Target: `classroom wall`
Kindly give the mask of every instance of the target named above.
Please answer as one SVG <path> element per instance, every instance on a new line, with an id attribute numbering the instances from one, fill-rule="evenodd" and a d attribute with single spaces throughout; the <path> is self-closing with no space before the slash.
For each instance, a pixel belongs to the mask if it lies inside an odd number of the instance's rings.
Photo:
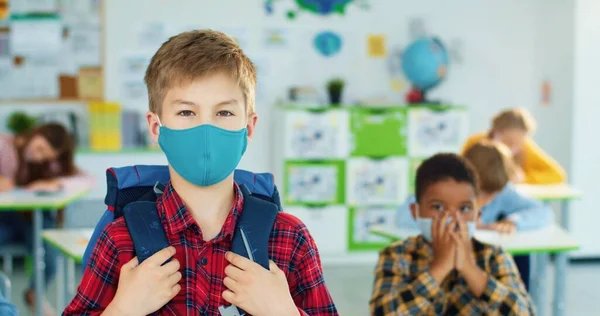
<path id="1" fill-rule="evenodd" d="M 285 19 L 285 10 L 293 1 L 276 1 L 274 16 L 266 17 L 259 1 L 230 1 L 225 4 L 211 1 L 179 1 L 176 7 L 162 1 L 147 1 L 135 0 L 124 2 L 108 0 L 106 4 L 106 97 L 118 99 L 121 92 L 122 64 L 125 57 L 139 51 L 139 47 L 134 46 L 137 40 L 136 31 L 153 22 L 162 21 L 173 30 L 181 30 L 191 26 L 238 31 L 242 25 L 250 42 L 247 51 L 268 73 L 260 78 L 262 96 L 257 105 L 261 117 L 256 137 L 241 165 L 256 170 L 274 172 L 270 131 L 274 102 L 285 96 L 290 85 L 316 83 L 317 88 L 322 89 L 326 80 L 335 75 L 345 75 L 348 82 L 345 100 L 350 102 L 371 97 L 385 96 L 395 103 L 403 102 L 404 94 L 390 91 L 386 60 L 370 60 L 365 56 L 367 33 L 382 33 L 387 35 L 388 49 L 399 48 L 409 42 L 409 20 L 415 17 L 422 18 L 430 32 L 439 36 L 451 46 L 458 46 L 463 63 L 451 65 L 449 79 L 431 94 L 432 98 L 468 106 L 470 110 L 470 131 L 487 129 L 489 117 L 504 107 L 519 105 L 531 108 L 537 97 L 537 83 L 535 75 L 535 48 L 537 2 L 516 0 L 489 2 L 470 0 L 453 1 L 431 0 L 418 2 L 386 0 L 371 3 L 371 9 L 365 12 L 351 5 L 344 17 L 334 16 L 326 19 L 303 13 L 294 22 Z M 345 46 L 338 56 L 327 58 L 315 54 L 310 44 L 311 38 L 318 30 L 332 29 L 342 34 Z M 260 41 L 265 28 L 273 27 L 287 30 L 291 47 L 277 50 L 263 47 Z M 124 106 L 145 110 L 147 106 L 144 102 L 130 102 Z M 227 13 L 230 19 L 214 18 Z"/>
<path id="2" fill-rule="evenodd" d="M 386 61 L 366 59 L 366 38 L 369 33 L 382 33 L 387 35 L 388 52 L 409 42 L 409 19 L 421 18 L 430 33 L 440 36 L 452 49 L 456 48 L 462 61 L 451 65 L 448 80 L 432 93 L 431 98 L 469 106 L 469 129 L 472 133 L 489 127 L 489 118 L 505 107 L 522 106 L 531 110 L 538 119 L 540 128 L 534 138 L 563 165 L 570 167 L 574 154 L 564 148 L 570 146 L 571 132 L 577 128 L 571 121 L 573 50 L 572 51 L 573 7 L 572 1 L 552 0 L 518 1 L 436 0 L 411 1 L 388 0 L 370 1 L 370 9 L 365 11 L 351 5 L 344 16 L 319 17 L 302 13 L 294 22 L 285 19 L 285 11 L 294 1 L 276 1 L 273 17 L 264 16 L 263 1 L 232 0 L 220 2 L 204 0 L 179 0 L 176 5 L 160 0 L 105 0 L 105 94 L 108 99 L 123 102 L 124 107 L 145 111 L 148 104 L 143 100 L 127 100 L 122 98 L 123 62 L 127 56 L 151 55 L 157 46 L 143 51 L 135 45 L 139 31 L 157 21 L 164 21 L 171 33 L 192 27 L 211 27 L 245 34 L 250 41 L 248 52 L 263 69 L 259 78 L 259 99 L 257 107 L 261 117 L 257 134 L 240 166 L 257 171 L 270 171 L 277 174 L 272 133 L 275 101 L 285 97 L 289 85 L 315 83 L 321 90 L 328 78 L 337 75 L 348 75 L 347 101 L 384 96 L 396 103 L 403 103 L 404 93 L 391 92 Z M 104 168 L 113 165 L 140 163 L 165 163 L 160 154 L 86 154 L 78 157 L 78 163 L 93 172 L 98 177 L 98 187 L 90 197 L 102 198 L 104 191 Z M 309 41 L 318 30 L 337 30 L 344 38 L 344 47 L 338 56 L 327 58 L 317 55 L 310 45 L 298 46 L 300 41 Z M 264 48 L 261 41 L 267 28 L 286 29 L 291 44 L 287 48 L 277 49 Z M 549 78 L 553 86 L 552 103 L 547 107 L 540 106 L 540 83 L 545 78 Z M 0 117 L 23 104 L 0 106 Z M 35 111 L 41 111 L 53 105 L 32 106 Z M 70 104 L 75 108 L 84 105 Z"/>
<path id="3" fill-rule="evenodd" d="M 578 241 L 582 242 L 582 248 L 575 256 L 580 257 L 600 257 L 600 245 L 597 241 L 599 217 L 597 198 L 600 194 L 600 187 L 598 183 L 600 176 L 600 148 L 597 141 L 598 118 L 600 117 L 600 96 L 597 77 L 600 64 L 598 57 L 600 53 L 600 24 L 598 17 L 600 10 L 600 2 L 595 0 L 576 0 L 575 5 L 575 34 L 574 39 L 575 49 L 573 114 L 572 118 L 573 134 L 571 150 L 572 156 L 571 181 L 574 186 L 583 191 L 584 195 L 583 199 L 573 203 L 570 212 L 571 230 Z"/>
<path id="4" fill-rule="evenodd" d="M 535 48 L 535 85 L 534 89 L 535 99 L 531 106 L 531 111 L 538 123 L 538 129 L 534 135 L 536 142 L 562 165 L 567 171 L 571 170 L 572 160 L 570 148 L 573 131 L 572 117 L 573 101 L 574 38 L 575 25 L 574 16 L 574 2 L 561 0 L 536 1 L 535 36 L 534 40 Z M 545 104 L 542 99 L 541 90 L 544 80 L 551 84 L 550 102 Z"/>

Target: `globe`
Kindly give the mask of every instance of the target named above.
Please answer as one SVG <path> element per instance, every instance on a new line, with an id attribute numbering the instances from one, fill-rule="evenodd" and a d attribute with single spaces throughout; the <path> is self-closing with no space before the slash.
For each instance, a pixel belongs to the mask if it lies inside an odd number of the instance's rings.
<path id="1" fill-rule="evenodd" d="M 446 77 L 449 61 L 448 52 L 440 40 L 436 38 L 431 38 L 421 38 L 413 42 L 402 52 L 401 63 L 402 70 L 407 79 L 411 82 L 413 86 L 419 90 L 424 92 L 438 85 Z"/>
<path id="2" fill-rule="evenodd" d="M 337 34 L 333 32 L 329 31 L 323 31 L 316 35 L 313 41 L 313 43 L 317 51 L 323 55 L 328 57 L 337 54 L 341 50 L 342 46 L 342 41 L 341 37 Z"/>

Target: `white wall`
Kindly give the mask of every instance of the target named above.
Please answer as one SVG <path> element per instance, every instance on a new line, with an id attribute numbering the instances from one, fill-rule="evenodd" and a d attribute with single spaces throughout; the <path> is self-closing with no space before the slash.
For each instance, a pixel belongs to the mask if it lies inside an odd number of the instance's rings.
<path id="1" fill-rule="evenodd" d="M 385 33 L 388 38 L 388 52 L 409 42 L 409 18 L 422 17 L 429 32 L 440 36 L 446 43 L 462 42 L 463 63 L 451 65 L 448 80 L 432 93 L 432 97 L 468 106 L 470 110 L 470 132 L 487 129 L 491 115 L 506 107 L 521 106 L 529 108 L 538 118 L 540 128 L 535 139 L 565 167 L 571 165 L 571 154 L 566 149 L 570 144 L 571 123 L 571 89 L 573 51 L 570 35 L 573 31 L 573 5 L 571 1 L 555 0 L 522 1 L 518 0 L 492 1 L 464 0 L 449 1 L 443 0 L 388 0 L 370 1 L 371 10 L 365 12 L 352 5 L 344 17 L 336 16 L 321 18 L 307 13 L 299 15 L 295 22 L 285 19 L 286 9 L 292 6 L 294 0 L 276 1 L 274 16 L 265 17 L 262 7 L 262 1 L 234 0 L 223 2 L 204 0 L 179 0 L 176 4 L 159 0 L 105 0 L 105 37 L 106 76 L 105 92 L 108 99 L 121 101 L 120 91 L 122 56 L 141 52 L 135 46 L 137 30 L 148 22 L 163 21 L 173 33 L 191 27 L 204 27 L 245 30 L 251 43 L 247 49 L 252 58 L 268 66 L 266 73 L 258 79 L 267 92 L 257 105 L 261 118 L 256 137 L 240 167 L 260 171 L 269 171 L 277 173 L 272 134 L 274 123 L 273 105 L 276 99 L 284 97 L 290 85 L 312 83 L 321 89 L 327 79 L 334 75 L 346 75 L 348 82 L 346 101 L 383 95 L 398 103 L 403 101 L 405 95 L 390 91 L 385 61 L 366 59 L 366 34 L 371 33 Z M 344 36 L 345 45 L 339 56 L 326 59 L 315 54 L 309 42 L 316 31 L 327 29 L 338 31 Z M 284 28 L 289 31 L 290 47 L 279 50 L 265 50 L 261 43 L 263 31 L 270 27 Z M 98 169 L 97 161 L 112 165 L 139 161 L 137 155 L 89 156 L 78 158 L 84 168 Z M 541 79 L 548 77 L 553 84 L 553 103 L 544 109 L 538 104 Z M 146 102 L 127 102 L 123 106 L 146 111 Z M 159 164 L 162 160 L 157 156 L 143 158 Z M 0 116 L 9 111 L 5 105 L 0 111 Z M 103 176 L 98 182 L 102 192 Z M 104 170 L 94 173 L 102 175 Z"/>
<path id="2" fill-rule="evenodd" d="M 475 0 L 447 1 L 438 0 L 412 1 L 383 0 L 371 3 L 371 9 L 367 12 L 351 6 L 344 17 L 322 18 L 303 13 L 294 22 L 285 19 L 285 9 L 294 1 L 277 1 L 274 15 L 266 18 L 258 1 L 233 0 L 221 5 L 214 1 L 190 0 L 178 1 L 177 6 L 157 0 L 146 1 L 136 0 L 127 1 L 107 0 L 106 5 L 106 94 L 108 98 L 119 99 L 120 62 L 125 55 L 140 49 L 135 46 L 137 29 L 150 22 L 161 21 L 173 30 L 182 30 L 189 26 L 206 27 L 228 30 L 243 27 L 253 43 L 246 47 L 251 57 L 268 62 L 268 74 L 259 78 L 268 93 L 257 105 L 261 119 L 256 138 L 241 166 L 257 170 L 273 171 L 271 132 L 273 102 L 284 95 L 291 84 L 314 84 L 321 90 L 326 80 L 335 75 L 345 75 L 348 82 L 346 96 L 348 101 L 380 95 L 388 96 L 395 103 L 401 103 L 405 95 L 391 92 L 386 67 L 386 61 L 366 59 L 366 37 L 368 33 L 385 33 L 388 38 L 388 48 L 402 47 L 409 42 L 408 19 L 415 17 L 423 18 L 429 31 L 449 43 L 458 40 L 463 43 L 463 64 L 451 66 L 449 80 L 432 93 L 432 97 L 469 106 L 471 130 L 478 131 L 488 127 L 490 117 L 502 108 L 518 105 L 531 108 L 538 97 L 538 83 L 535 70 L 536 50 L 536 17 L 539 9 L 535 2 L 517 0 L 485 2 Z M 334 29 L 344 36 L 344 47 L 340 55 L 328 59 L 317 55 L 309 42 L 317 30 Z M 262 33 L 268 27 L 283 27 L 289 31 L 290 48 L 281 50 L 267 50 L 261 45 Z M 128 105 L 144 111 L 147 105 L 143 103 Z M 229 19 L 220 18 L 227 12 Z M 239 11 L 228 11 L 234 7 Z"/>
<path id="3" fill-rule="evenodd" d="M 573 84 L 574 50 L 574 2 L 561 0 L 543 0 L 536 3 L 536 31 L 534 40 L 535 46 L 535 62 L 534 85 L 535 98 L 531 110 L 538 123 L 538 129 L 534 137 L 538 144 L 560 163 L 568 172 L 571 168 L 571 153 L 569 149 L 571 145 L 572 133 Z M 547 80 L 552 84 L 551 103 L 547 105 L 542 105 L 540 91 L 543 80 Z"/>
<path id="4" fill-rule="evenodd" d="M 597 198 L 600 194 L 600 186 L 597 181 L 600 177 L 600 151 L 597 140 L 598 120 L 600 116 L 600 94 L 597 77 L 600 70 L 600 62 L 598 58 L 600 54 L 600 20 L 600 1 L 594 0 L 576 0 L 575 5 L 575 45 L 574 92 L 572 124 L 573 128 L 572 147 L 572 160 L 571 177 L 573 185 L 584 191 L 584 197 L 581 201 L 574 203 L 571 209 L 571 231 L 582 244 L 581 250 L 577 256 L 600 256 L 600 245 L 597 241 L 598 231 L 598 223 L 600 219 Z"/>

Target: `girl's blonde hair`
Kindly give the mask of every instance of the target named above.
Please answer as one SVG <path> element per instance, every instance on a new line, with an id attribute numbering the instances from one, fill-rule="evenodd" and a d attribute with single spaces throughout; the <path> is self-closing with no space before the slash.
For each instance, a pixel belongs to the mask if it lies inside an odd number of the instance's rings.
<path id="1" fill-rule="evenodd" d="M 536 123 L 532 116 L 526 109 L 522 108 L 516 108 L 514 109 L 510 109 L 503 111 L 495 116 L 492 121 L 492 130 L 496 131 L 513 128 L 519 129 L 524 131 L 529 134 L 533 133 L 536 127 Z"/>
<path id="2" fill-rule="evenodd" d="M 496 193 L 502 190 L 507 183 L 512 179 L 516 170 L 515 166 L 511 158 L 511 153 L 508 147 L 500 142 L 486 139 L 485 139 L 472 146 L 465 152 L 464 156 L 473 166 L 479 178 L 479 188 L 481 192 L 488 193 Z"/>

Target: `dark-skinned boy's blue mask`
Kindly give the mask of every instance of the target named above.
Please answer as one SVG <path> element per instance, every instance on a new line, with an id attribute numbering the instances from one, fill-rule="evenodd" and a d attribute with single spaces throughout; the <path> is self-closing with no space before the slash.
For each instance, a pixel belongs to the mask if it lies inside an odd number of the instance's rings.
<path id="1" fill-rule="evenodd" d="M 198 186 L 206 187 L 214 185 L 224 180 L 235 170 L 247 148 L 247 128 L 235 131 L 227 130 L 208 124 L 204 124 L 188 129 L 176 130 L 165 127 L 161 124 L 158 140 L 159 146 L 165 154 L 170 165 L 177 173 L 187 181 Z"/>

